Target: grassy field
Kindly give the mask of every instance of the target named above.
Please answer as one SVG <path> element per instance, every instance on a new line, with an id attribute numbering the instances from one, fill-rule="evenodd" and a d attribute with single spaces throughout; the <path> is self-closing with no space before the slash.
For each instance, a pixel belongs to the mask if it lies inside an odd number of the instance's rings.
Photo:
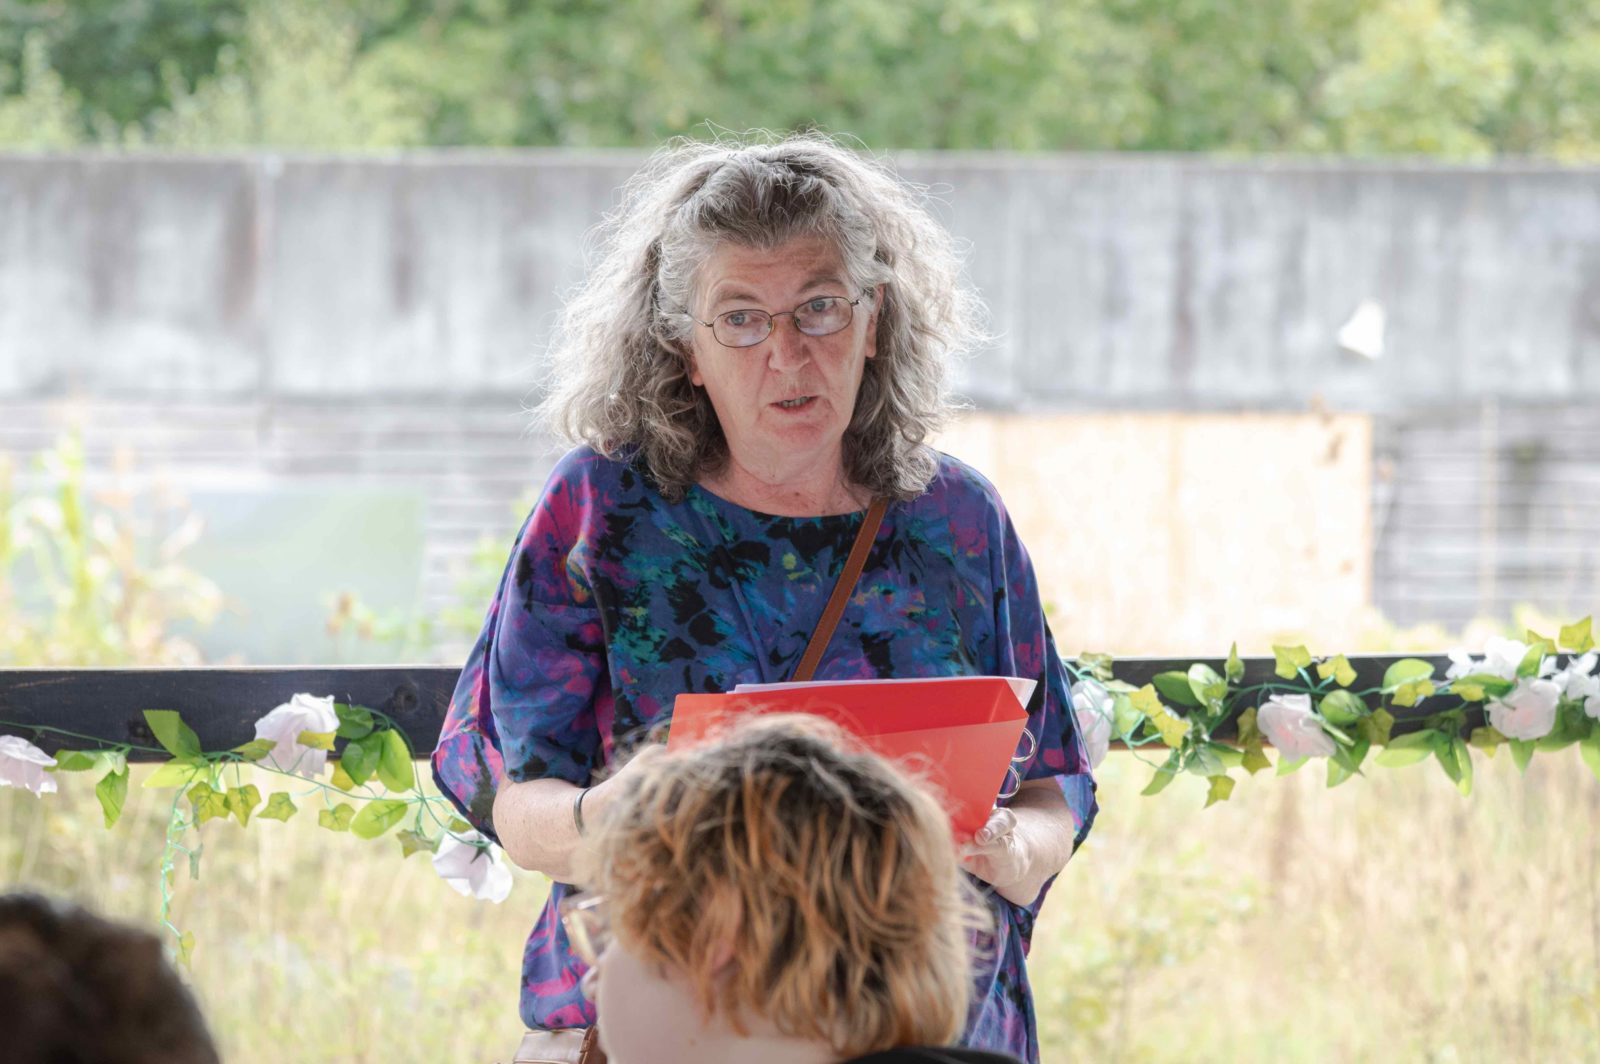
<path id="1" fill-rule="evenodd" d="M 1153 800 L 1138 796 L 1149 770 L 1119 753 L 1102 768 L 1103 812 L 1094 836 L 1057 886 L 1038 930 L 1032 964 L 1047 1061 L 1565 1061 L 1600 1060 L 1600 786 L 1573 754 L 1541 758 L 1520 778 L 1505 753 L 1478 766 L 1478 789 L 1464 800 L 1433 767 L 1383 770 L 1329 792 L 1313 768 L 1283 780 L 1264 776 L 1241 783 L 1232 802 L 1203 811 L 1201 782 L 1184 780 Z M 539 876 L 521 876 L 509 902 L 499 907 L 460 898 L 438 880 L 423 855 L 402 861 L 393 839 L 370 843 L 320 830 L 305 810 L 294 822 L 206 825 L 199 882 L 178 875 L 175 920 L 198 936 L 192 975 L 230 1062 L 484 1062 L 506 1058 L 519 1029 L 515 1007 L 520 947 L 545 888 Z M 159 865 L 169 792 L 133 789 L 123 824 L 107 833 L 88 778 L 76 775 L 45 799 L 0 789 L 0 880 L 77 898 L 116 915 L 150 924 L 160 909 Z"/>

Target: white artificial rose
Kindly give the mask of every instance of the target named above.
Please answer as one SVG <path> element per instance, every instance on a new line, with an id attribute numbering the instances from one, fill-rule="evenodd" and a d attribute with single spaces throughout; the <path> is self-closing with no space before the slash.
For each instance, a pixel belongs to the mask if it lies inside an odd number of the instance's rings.
<path id="1" fill-rule="evenodd" d="M 459 836 L 447 834 L 441 841 L 432 859 L 435 870 L 454 890 L 465 896 L 501 903 L 508 897 L 512 887 L 512 877 L 499 847 L 493 846 L 481 833 L 470 831 Z"/>
<path id="2" fill-rule="evenodd" d="M 302 732 L 327 733 L 338 731 L 339 723 L 332 696 L 321 698 L 302 693 L 294 695 L 290 702 L 277 707 L 258 720 L 255 726 L 256 738 L 273 741 L 276 746 L 261 759 L 261 764 L 274 767 L 312 779 L 321 774 L 326 765 L 327 751 L 306 746 L 297 740 Z"/>
<path id="3" fill-rule="evenodd" d="M 1555 723 L 1561 690 L 1552 679 L 1524 679 L 1504 698 L 1490 699 L 1487 712 L 1490 724 L 1503 735 L 1516 740 L 1536 740 L 1549 734 Z"/>
<path id="4" fill-rule="evenodd" d="M 55 759 L 27 740 L 14 736 L 2 736 L 0 740 L 0 786 L 18 787 L 28 790 L 37 796 L 58 790 L 56 782 L 45 770 L 56 765 Z"/>
<path id="5" fill-rule="evenodd" d="M 1099 766 L 1107 754 L 1111 737 L 1114 698 L 1104 686 L 1091 678 L 1072 684 L 1070 691 L 1076 720 L 1091 768 Z"/>
<path id="6" fill-rule="evenodd" d="M 1337 746 L 1332 738 L 1323 731 L 1312 709 L 1310 696 L 1305 694 L 1272 695 L 1257 711 L 1257 727 L 1267 739 L 1286 758 L 1327 757 L 1336 753 Z"/>
<path id="7" fill-rule="evenodd" d="M 1490 637 L 1485 644 L 1485 656 L 1481 659 L 1474 659 L 1464 651 L 1458 650 L 1450 651 L 1449 656 L 1453 663 L 1446 675 L 1447 680 L 1474 674 L 1492 675 L 1507 680 L 1516 680 L 1518 670 L 1531 646 L 1515 640 L 1502 637 Z"/>
<path id="8" fill-rule="evenodd" d="M 1568 663 L 1568 667 L 1553 677 L 1552 681 L 1560 687 L 1565 698 L 1578 704 L 1585 714 L 1593 718 L 1600 719 L 1600 675 L 1595 675 L 1595 669 L 1600 660 L 1600 654 L 1592 651 Z"/>

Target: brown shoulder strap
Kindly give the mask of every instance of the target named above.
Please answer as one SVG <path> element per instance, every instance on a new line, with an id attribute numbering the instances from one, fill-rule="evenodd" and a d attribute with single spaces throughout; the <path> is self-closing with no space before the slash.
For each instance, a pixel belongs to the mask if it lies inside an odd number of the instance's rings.
<path id="1" fill-rule="evenodd" d="M 887 507 L 887 500 L 877 498 L 869 507 L 844 566 L 805 652 L 792 677 L 793 682 L 805 682 L 812 679 L 854 589 L 881 524 Z"/>

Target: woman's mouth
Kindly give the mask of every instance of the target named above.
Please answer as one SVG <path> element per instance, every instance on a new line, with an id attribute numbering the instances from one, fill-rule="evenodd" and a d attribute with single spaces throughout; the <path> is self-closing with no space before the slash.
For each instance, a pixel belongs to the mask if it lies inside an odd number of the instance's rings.
<path id="1" fill-rule="evenodd" d="M 802 396 L 791 399 L 779 401 L 776 405 L 785 410 L 794 410 L 799 409 L 809 404 L 816 397 L 810 396 Z"/>

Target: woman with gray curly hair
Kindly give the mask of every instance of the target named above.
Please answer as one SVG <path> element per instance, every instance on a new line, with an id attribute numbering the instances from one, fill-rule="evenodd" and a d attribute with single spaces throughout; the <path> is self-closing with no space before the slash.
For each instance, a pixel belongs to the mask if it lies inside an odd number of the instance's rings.
<path id="1" fill-rule="evenodd" d="M 619 787 L 651 751 L 605 778 L 619 751 L 668 719 L 678 693 L 730 691 L 739 683 L 987 675 L 1035 678 L 1021 788 L 964 847 L 964 867 L 986 886 L 998 929 L 979 971 L 964 1042 L 1038 1060 L 1036 1027 L 1024 960 L 1038 905 L 1095 817 L 1093 782 L 1029 559 L 995 490 L 980 474 L 927 443 L 949 412 L 948 364 L 982 339 L 977 298 L 962 282 L 952 238 L 929 214 L 918 191 L 881 165 L 818 134 L 776 140 L 674 145 L 657 154 L 626 187 L 621 207 L 602 225 L 599 262 L 568 306 L 551 357 L 553 384 L 542 412 L 579 446 L 560 460 L 524 526 L 456 691 L 434 758 L 436 780 L 474 825 L 500 842 L 514 861 L 555 881 L 525 953 L 522 1017 L 532 1032 L 519 1060 L 558 1059 L 595 1017 L 578 984 L 583 971 L 556 916 L 589 820 L 604 816 Z"/>

